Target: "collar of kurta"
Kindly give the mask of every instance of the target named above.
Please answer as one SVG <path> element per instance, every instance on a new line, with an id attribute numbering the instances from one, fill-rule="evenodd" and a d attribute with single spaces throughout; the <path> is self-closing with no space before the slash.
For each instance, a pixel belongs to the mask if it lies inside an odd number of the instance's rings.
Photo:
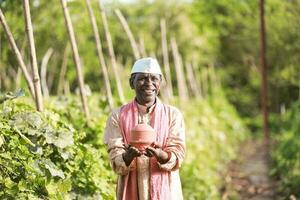
<path id="1" fill-rule="evenodd" d="M 157 101 L 159 101 L 157 97 L 155 101 L 155 102 L 152 106 L 148 107 L 145 106 L 140 104 L 136 101 L 136 98 L 135 101 L 137 105 L 138 109 L 138 111 L 142 114 L 151 114 L 153 111 L 156 105 Z"/>

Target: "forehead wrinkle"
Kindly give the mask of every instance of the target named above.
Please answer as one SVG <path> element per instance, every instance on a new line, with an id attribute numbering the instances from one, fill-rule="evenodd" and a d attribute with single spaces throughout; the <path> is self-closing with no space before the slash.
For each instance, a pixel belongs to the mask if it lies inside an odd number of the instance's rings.
<path id="1" fill-rule="evenodd" d="M 137 77 L 135 76 L 144 77 L 156 77 L 161 78 L 161 75 L 152 73 L 136 73 L 131 75 L 133 76 L 131 77 Z"/>

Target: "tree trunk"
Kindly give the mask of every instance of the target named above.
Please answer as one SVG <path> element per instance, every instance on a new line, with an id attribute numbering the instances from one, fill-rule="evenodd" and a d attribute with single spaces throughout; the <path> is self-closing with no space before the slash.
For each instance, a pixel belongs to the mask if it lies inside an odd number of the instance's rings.
<path id="1" fill-rule="evenodd" d="M 260 0 L 260 60 L 262 76 L 261 93 L 261 102 L 263 118 L 263 124 L 264 138 L 266 143 L 269 144 L 269 135 L 268 116 L 268 92 L 267 73 L 267 69 L 266 50 L 266 32 L 265 27 L 264 8 L 264 0 Z"/>
<path id="2" fill-rule="evenodd" d="M 119 9 L 116 9 L 115 12 L 120 21 L 123 28 L 127 35 L 131 45 L 133 52 L 134 56 L 136 60 L 140 58 L 141 57 L 135 40 L 133 35 L 127 22 L 125 18 Z"/>
<path id="3" fill-rule="evenodd" d="M 117 87 L 118 92 L 120 100 L 122 104 L 125 103 L 125 100 L 123 91 L 121 83 L 116 60 L 114 51 L 111 37 L 107 21 L 107 18 L 105 13 L 104 8 L 101 2 L 101 0 L 99 0 L 99 6 L 103 23 L 106 38 L 109 52 L 112 68 L 115 76 Z"/>
<path id="4" fill-rule="evenodd" d="M 110 109 L 113 109 L 114 107 L 114 102 L 111 89 L 111 85 L 110 85 L 108 72 L 104 57 L 103 55 L 101 41 L 98 28 L 97 25 L 95 16 L 91 5 L 90 0 L 86 0 L 86 2 L 90 18 L 91 24 L 93 29 L 96 45 L 96 47 L 99 64 L 101 66 L 104 78 L 104 81 L 107 95 Z"/>
<path id="5" fill-rule="evenodd" d="M 0 20 L 6 35 L 8 39 L 10 45 L 16 57 L 20 68 L 21 68 L 28 86 L 30 92 L 32 97 L 35 99 L 35 93 L 33 84 L 30 76 L 27 70 L 27 68 L 24 62 L 20 52 L 18 48 L 11 32 L 7 24 L 1 8 L 0 9 Z"/>
<path id="6" fill-rule="evenodd" d="M 87 102 L 86 93 L 84 85 L 84 78 L 83 76 L 81 64 L 76 41 L 74 32 L 71 20 L 67 6 L 66 0 L 61 0 L 61 4 L 63 9 L 65 20 L 66 25 L 68 30 L 69 37 L 71 44 L 73 55 L 73 59 L 76 66 L 77 78 L 79 85 L 80 95 L 82 103 L 83 108 L 87 121 L 89 121 L 90 117 L 89 109 L 88 106 Z"/>

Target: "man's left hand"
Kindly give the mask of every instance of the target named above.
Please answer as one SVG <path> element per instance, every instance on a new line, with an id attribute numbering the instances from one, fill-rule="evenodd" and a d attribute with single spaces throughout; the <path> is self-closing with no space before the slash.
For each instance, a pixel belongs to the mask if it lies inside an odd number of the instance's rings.
<path id="1" fill-rule="evenodd" d="M 145 149 L 146 153 L 144 154 L 149 157 L 155 156 L 159 163 L 163 164 L 169 161 L 169 155 L 166 151 L 162 150 L 162 148 L 158 145 L 154 143 L 153 144 Z"/>

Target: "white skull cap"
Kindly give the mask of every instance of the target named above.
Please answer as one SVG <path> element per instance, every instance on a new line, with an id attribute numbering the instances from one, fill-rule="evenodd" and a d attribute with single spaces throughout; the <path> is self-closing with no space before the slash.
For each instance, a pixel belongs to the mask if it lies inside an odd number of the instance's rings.
<path id="1" fill-rule="evenodd" d="M 131 72 L 131 74 L 138 73 L 149 73 L 158 74 L 162 75 L 162 73 L 159 65 L 157 60 L 155 58 L 149 57 L 145 57 L 147 58 L 143 58 L 136 60 L 136 61 L 133 66 Z"/>

